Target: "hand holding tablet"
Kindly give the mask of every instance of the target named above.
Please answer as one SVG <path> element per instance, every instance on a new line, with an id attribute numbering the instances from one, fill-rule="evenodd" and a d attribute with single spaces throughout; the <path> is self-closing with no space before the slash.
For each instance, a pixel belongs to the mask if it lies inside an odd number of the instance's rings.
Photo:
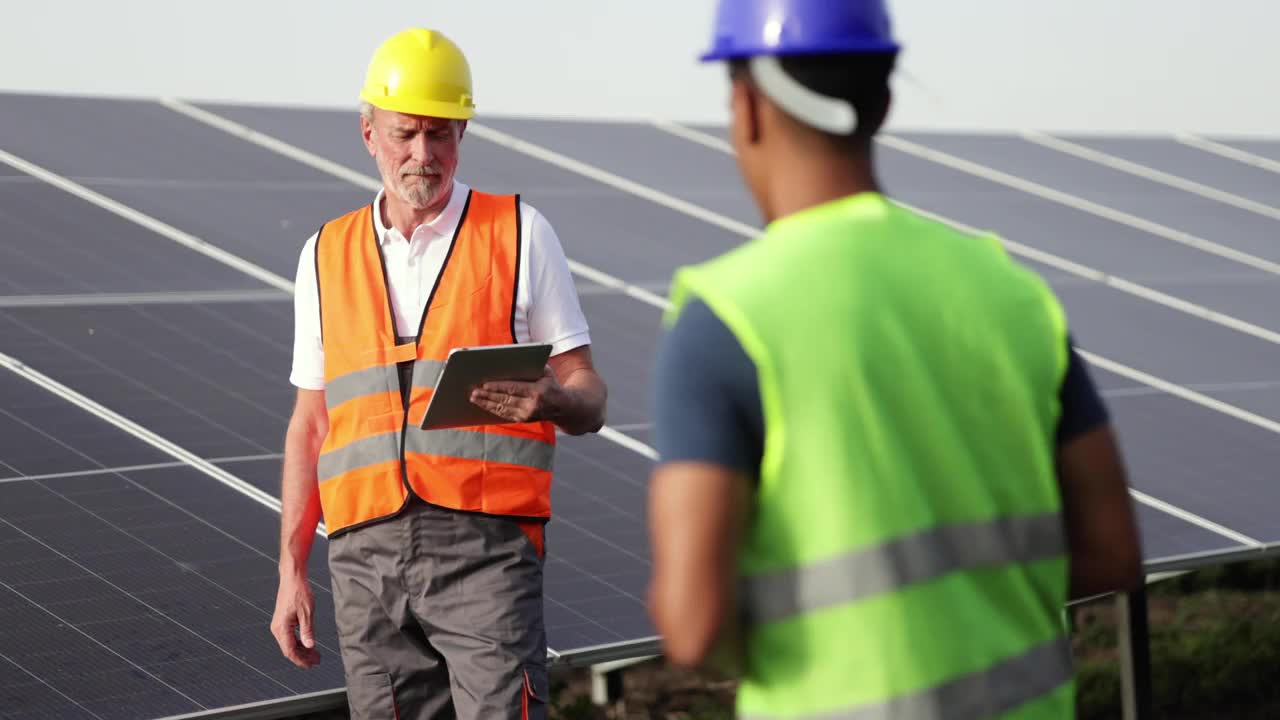
<path id="1" fill-rule="evenodd" d="M 454 349 L 450 352 L 427 409 L 421 428 L 429 430 L 481 425 L 523 422 L 540 418 L 539 410 L 546 400 L 546 395 L 561 390 L 547 364 L 551 348 L 550 344 L 514 344 Z"/>

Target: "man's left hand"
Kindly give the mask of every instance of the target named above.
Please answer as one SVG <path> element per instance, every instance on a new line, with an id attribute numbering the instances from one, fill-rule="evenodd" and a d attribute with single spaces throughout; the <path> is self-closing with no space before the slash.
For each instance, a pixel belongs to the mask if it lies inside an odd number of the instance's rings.
<path id="1" fill-rule="evenodd" d="M 567 402 L 567 392 L 556 378 L 551 368 L 546 367 L 542 378 L 535 382 L 509 381 L 495 381 L 486 383 L 473 390 L 471 394 L 472 403 L 507 420 L 520 423 L 555 419 Z"/>

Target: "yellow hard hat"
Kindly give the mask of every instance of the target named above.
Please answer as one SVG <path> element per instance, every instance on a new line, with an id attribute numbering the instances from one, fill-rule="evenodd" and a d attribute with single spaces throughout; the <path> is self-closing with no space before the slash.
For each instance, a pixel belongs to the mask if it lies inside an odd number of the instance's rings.
<path id="1" fill-rule="evenodd" d="M 455 119 L 468 119 L 475 115 L 470 68 L 465 56 L 455 43 L 438 31 L 412 27 L 389 38 L 377 48 L 368 66 L 365 82 L 360 98 L 376 107 L 390 111 L 416 115 Z"/>

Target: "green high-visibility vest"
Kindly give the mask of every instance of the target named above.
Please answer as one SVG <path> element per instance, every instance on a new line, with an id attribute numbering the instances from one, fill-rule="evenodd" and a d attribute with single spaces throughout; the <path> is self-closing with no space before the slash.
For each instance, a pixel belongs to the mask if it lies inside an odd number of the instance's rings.
<path id="1" fill-rule="evenodd" d="M 752 522 L 740 554 L 746 664 L 738 695 L 738 714 L 753 718 L 1073 718 L 1072 669 L 1064 615 L 1068 580 L 1065 538 L 1054 460 L 1060 386 L 1067 364 L 1066 321 L 1061 307 L 1040 277 L 1010 261 L 997 237 L 971 237 L 868 192 L 827 203 L 772 223 L 763 236 L 707 263 L 679 270 L 673 280 L 671 322 L 689 298 L 698 296 L 727 325 L 755 364 L 765 421 L 765 445 Z"/>

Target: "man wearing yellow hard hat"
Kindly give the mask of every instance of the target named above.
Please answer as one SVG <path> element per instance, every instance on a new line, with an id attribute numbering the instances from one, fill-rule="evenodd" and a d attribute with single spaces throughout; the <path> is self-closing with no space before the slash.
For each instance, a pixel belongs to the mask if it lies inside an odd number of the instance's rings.
<path id="1" fill-rule="evenodd" d="M 304 244 L 297 272 L 292 382 L 299 390 L 286 437 L 279 592 L 271 628 L 285 656 L 302 668 L 318 664 L 306 567 L 318 520 L 325 520 L 337 624 L 352 718 L 545 718 L 547 690 L 542 596 L 543 526 L 551 515 L 549 495 L 557 433 L 593 433 L 603 426 L 606 387 L 593 367 L 589 334 L 560 243 L 548 220 L 516 195 L 494 195 L 470 189 L 454 178 L 467 121 L 475 112 L 469 66 L 459 47 L 439 31 L 415 28 L 393 35 L 377 49 L 368 67 L 360 114 L 361 134 L 385 184 L 369 204 L 327 222 Z M 441 430 L 421 430 L 428 401 L 451 348 L 543 342 L 553 347 L 546 372 L 539 381 L 487 383 L 473 391 L 472 402 L 503 418 L 506 423 Z"/>

